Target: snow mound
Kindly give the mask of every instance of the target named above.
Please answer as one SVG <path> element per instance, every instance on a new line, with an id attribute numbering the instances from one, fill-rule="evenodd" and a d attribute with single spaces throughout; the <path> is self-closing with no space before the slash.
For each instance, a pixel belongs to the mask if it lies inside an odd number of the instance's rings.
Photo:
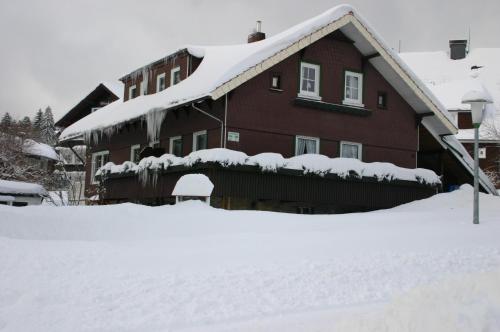
<path id="1" fill-rule="evenodd" d="M 173 196 L 182 196 L 205 197 L 210 197 L 214 187 L 213 183 L 210 180 L 206 175 L 200 174 L 188 174 L 180 177 L 176 184 L 172 193 Z"/>

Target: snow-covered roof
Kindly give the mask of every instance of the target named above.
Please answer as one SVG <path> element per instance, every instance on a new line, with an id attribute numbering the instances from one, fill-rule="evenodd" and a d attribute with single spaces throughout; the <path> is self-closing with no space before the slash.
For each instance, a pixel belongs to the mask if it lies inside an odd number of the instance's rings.
<path id="1" fill-rule="evenodd" d="M 0 202 L 10 202 L 15 201 L 15 197 L 7 195 L 0 195 Z"/>
<path id="2" fill-rule="evenodd" d="M 53 160 L 58 161 L 59 157 L 54 148 L 46 144 L 37 142 L 33 140 L 29 139 L 26 139 L 23 144 L 23 152 L 27 154 L 42 157 Z"/>
<path id="3" fill-rule="evenodd" d="M 205 197 L 209 197 L 213 191 L 214 185 L 206 175 L 200 174 L 188 174 L 180 177 L 176 184 L 172 193 L 173 196 L 186 196 Z"/>
<path id="4" fill-rule="evenodd" d="M 18 194 L 19 195 L 30 195 L 47 196 L 48 194 L 44 187 L 38 184 L 25 182 L 16 181 L 0 180 L 0 194 L 14 195 Z"/>
<path id="5" fill-rule="evenodd" d="M 462 103 L 463 95 L 472 90 L 478 90 L 479 82 L 491 98 L 494 104 L 486 105 L 487 116 L 480 132 L 481 139 L 488 139 L 488 133 L 484 129 L 488 122 L 495 124 L 500 128 L 500 48 L 478 48 L 470 51 L 464 59 L 456 60 L 450 59 L 449 53 L 444 51 L 432 52 L 417 52 L 401 53 L 400 56 L 408 65 L 425 83 L 448 110 L 461 111 L 470 110 L 470 105 Z M 473 138 L 473 131 L 466 129 L 461 129 L 457 136 L 460 140 Z M 470 69 L 473 67 L 482 67 L 475 69 Z"/>
<path id="6" fill-rule="evenodd" d="M 186 46 L 187 51 L 193 56 L 203 58 L 202 62 L 192 75 L 179 83 L 155 94 L 140 96 L 123 103 L 113 103 L 96 111 L 65 129 L 61 135 L 61 139 L 67 139 L 94 131 L 112 131 L 113 127 L 137 118 L 146 118 L 149 136 L 154 136 L 154 127 L 160 125 L 157 120 L 164 118 L 150 115 L 173 107 L 207 98 L 217 99 L 246 81 L 332 32 L 339 29 L 352 40 L 363 55 L 379 54 L 380 56 L 370 58 L 370 62 L 395 88 L 418 113 L 425 113 L 431 111 L 436 115 L 431 123 L 432 129 L 439 134 L 454 133 L 456 130 L 447 111 L 419 79 L 387 45 L 362 16 L 350 5 L 340 5 L 267 39 L 252 43 L 224 46 Z"/>
<path id="7" fill-rule="evenodd" d="M 107 88 L 115 95 L 120 99 L 118 100 L 123 100 L 124 92 L 124 85 L 122 82 L 118 81 L 105 81 L 100 83 L 105 86 Z"/>

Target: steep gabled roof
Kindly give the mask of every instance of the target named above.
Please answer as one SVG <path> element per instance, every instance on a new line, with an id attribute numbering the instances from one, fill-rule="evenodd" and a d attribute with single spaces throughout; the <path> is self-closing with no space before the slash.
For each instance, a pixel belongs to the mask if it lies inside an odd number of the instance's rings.
<path id="1" fill-rule="evenodd" d="M 102 82 L 93 90 L 57 121 L 55 125 L 59 127 L 66 127 L 76 122 L 89 114 L 90 108 L 89 110 L 90 105 L 93 105 L 98 103 L 100 99 L 109 97 L 110 95 L 114 97 L 112 99 L 121 101 L 123 97 L 124 92 L 124 88 L 122 83 L 118 81 L 114 82 Z"/>
<path id="2" fill-rule="evenodd" d="M 333 8 L 315 17 L 267 39 L 255 43 L 224 46 L 191 46 L 185 47 L 190 54 L 203 59 L 196 71 L 183 81 L 156 94 L 141 96 L 123 103 L 113 103 L 93 113 L 62 131 L 61 139 L 67 139 L 94 131 L 104 131 L 128 121 L 139 118 L 146 118 L 149 132 L 155 132 L 149 128 L 154 125 L 148 120 L 158 118 L 151 114 L 157 113 L 205 98 L 217 99 L 272 66 L 336 30 L 340 30 L 351 39 L 363 55 L 370 56 L 370 61 L 418 113 L 433 112 L 432 120 L 428 121 L 432 130 L 439 134 L 455 133 L 456 129 L 444 106 L 437 100 L 427 88 L 396 54 L 392 51 L 374 31 L 363 17 L 351 6 L 342 5 Z"/>

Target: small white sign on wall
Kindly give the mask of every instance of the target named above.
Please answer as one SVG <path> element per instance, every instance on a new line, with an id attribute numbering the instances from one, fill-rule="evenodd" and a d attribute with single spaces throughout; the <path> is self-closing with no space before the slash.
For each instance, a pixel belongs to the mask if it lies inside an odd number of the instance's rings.
<path id="1" fill-rule="evenodd" d="M 479 148 L 478 153 L 480 159 L 485 159 L 486 157 L 486 148 Z"/>
<path id="2" fill-rule="evenodd" d="M 239 142 L 240 137 L 239 132 L 233 132 L 229 131 L 228 134 L 228 141 L 235 142 Z"/>

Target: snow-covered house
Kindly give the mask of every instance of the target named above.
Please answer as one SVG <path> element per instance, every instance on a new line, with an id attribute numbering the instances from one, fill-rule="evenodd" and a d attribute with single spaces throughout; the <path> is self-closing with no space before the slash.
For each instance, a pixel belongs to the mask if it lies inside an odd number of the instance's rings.
<path id="1" fill-rule="evenodd" d="M 33 183 L 14 181 L 0 180 L 0 204 L 16 206 L 39 205 L 45 197 L 48 197 L 48 193 L 43 186 Z"/>
<path id="2" fill-rule="evenodd" d="M 69 126 L 99 109 L 114 102 L 121 102 L 123 95 L 123 84 L 118 81 L 114 82 L 103 82 L 98 84 L 96 88 L 87 95 L 57 121 L 55 125 L 61 130 Z M 71 182 L 70 190 L 68 194 L 68 199 L 73 204 L 78 202 L 82 204 L 85 203 L 85 168 L 86 146 L 82 139 L 78 138 L 71 140 L 65 140 L 61 145 L 56 148 L 61 157 L 64 168 Z"/>
<path id="3" fill-rule="evenodd" d="M 228 207 L 257 207 L 265 201 L 274 206 L 289 206 L 307 211 L 318 203 L 335 206 L 334 211 L 359 210 L 389 206 L 434 193 L 436 182 L 431 182 L 425 190 L 416 195 L 412 185 L 422 180 L 417 167 L 428 168 L 440 175 L 444 189 L 472 181 L 472 159 L 455 137 L 457 130 L 452 116 L 428 88 L 390 48 L 363 17 L 351 6 L 341 5 L 269 38 L 259 30 L 250 36 L 246 44 L 223 46 L 188 46 L 122 77 L 125 88 L 123 102 L 115 102 L 100 109 L 66 128 L 61 135 L 62 140 L 85 139 L 91 144 L 87 158 L 87 185 L 98 184 L 101 167 L 111 160 L 105 169 L 122 170 L 122 177 L 115 174 L 105 181 L 105 200 L 163 203 L 172 201 L 171 192 L 177 179 L 185 173 L 200 172 L 199 164 L 239 166 L 237 175 L 219 169 L 207 171 L 215 186 L 213 204 Z M 496 194 L 494 187 L 485 175 L 481 174 L 481 189 Z M 385 187 L 379 182 L 410 181 L 409 187 Z M 285 163 L 270 168 L 278 173 L 256 173 L 256 169 L 266 170 L 271 160 Z M 151 174 L 156 186 L 140 187 Z M 440 152 L 439 158 L 432 160 L 422 157 L 436 151 Z M 265 166 L 250 161 L 262 159 Z M 316 156 L 300 158 L 304 153 Z M 158 173 L 158 168 L 169 174 Z"/>
<path id="4" fill-rule="evenodd" d="M 494 103 L 488 106 L 488 112 L 480 129 L 480 167 L 494 179 L 497 179 L 496 187 L 500 189 L 500 48 L 481 48 L 473 49 L 467 52 L 467 40 L 450 41 L 450 51 L 424 52 L 412 52 L 399 54 L 403 59 L 422 80 L 452 115 L 453 121 L 458 128 L 457 138 L 472 155 L 474 135 L 470 111 L 470 105 L 461 103 L 462 96 L 479 82 L 486 88 L 493 98 Z"/>

